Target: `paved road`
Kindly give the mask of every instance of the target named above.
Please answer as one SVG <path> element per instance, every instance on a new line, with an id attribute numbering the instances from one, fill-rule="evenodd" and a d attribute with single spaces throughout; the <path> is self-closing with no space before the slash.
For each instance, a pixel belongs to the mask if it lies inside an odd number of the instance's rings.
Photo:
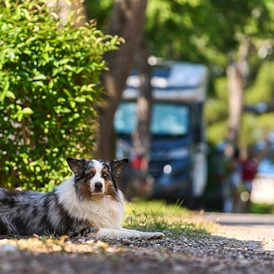
<path id="1" fill-rule="evenodd" d="M 238 214 L 216 213 L 204 213 L 201 217 L 205 220 L 219 224 L 218 229 L 211 234 L 213 235 L 222 236 L 230 238 L 234 238 L 239 240 L 250 241 L 256 241 L 260 242 L 263 250 L 274 250 L 274 215 L 265 214 L 261 215 L 255 214 Z"/>
<path id="2" fill-rule="evenodd" d="M 245 214 L 225 213 L 204 213 L 203 215 L 203 219 L 217 223 L 223 225 L 261 225 L 273 225 L 273 230 L 274 228 L 274 215 L 268 214 L 260 214 L 262 215 L 256 214 Z"/>

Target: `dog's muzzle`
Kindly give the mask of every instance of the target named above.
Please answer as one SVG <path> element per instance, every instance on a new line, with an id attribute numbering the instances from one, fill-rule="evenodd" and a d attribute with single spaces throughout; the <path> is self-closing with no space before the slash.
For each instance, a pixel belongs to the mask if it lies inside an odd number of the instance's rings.
<path id="1" fill-rule="evenodd" d="M 94 193 L 102 193 L 103 191 L 103 184 L 100 182 L 96 182 L 94 186 Z"/>

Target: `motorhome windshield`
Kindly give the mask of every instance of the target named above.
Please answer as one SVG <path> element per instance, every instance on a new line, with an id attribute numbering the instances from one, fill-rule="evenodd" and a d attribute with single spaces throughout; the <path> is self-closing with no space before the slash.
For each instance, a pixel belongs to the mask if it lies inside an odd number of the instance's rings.
<path id="1" fill-rule="evenodd" d="M 151 133 L 154 135 L 183 135 L 187 133 L 189 129 L 189 110 L 186 106 L 182 105 L 167 103 L 154 103 L 152 109 Z M 118 134 L 131 134 L 136 129 L 137 123 L 137 116 L 136 114 L 137 106 L 136 102 L 122 102 L 116 112 L 114 121 L 114 125 L 115 129 Z"/>

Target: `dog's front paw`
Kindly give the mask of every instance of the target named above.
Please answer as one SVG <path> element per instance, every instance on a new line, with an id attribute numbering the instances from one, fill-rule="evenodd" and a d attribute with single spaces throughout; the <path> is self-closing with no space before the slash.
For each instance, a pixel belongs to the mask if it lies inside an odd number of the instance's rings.
<path id="1" fill-rule="evenodd" d="M 162 233 L 160 232 L 156 232 L 152 234 L 155 234 L 153 235 L 153 239 L 161 239 L 165 237 L 166 236 Z"/>
<path id="2" fill-rule="evenodd" d="M 159 232 L 143 232 L 141 235 L 142 238 L 147 239 L 161 239 L 165 237 L 165 235 L 163 233 Z"/>

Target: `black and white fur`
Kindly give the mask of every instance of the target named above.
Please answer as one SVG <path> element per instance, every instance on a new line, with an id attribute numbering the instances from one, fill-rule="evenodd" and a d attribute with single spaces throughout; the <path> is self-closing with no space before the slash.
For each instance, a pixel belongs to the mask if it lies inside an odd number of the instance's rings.
<path id="1" fill-rule="evenodd" d="M 6 189 L 0 188 L 0 235 L 31 235 L 36 234 L 40 235 L 47 234 L 63 235 L 67 234 L 72 235 L 84 235 L 99 238 L 103 237 L 114 238 L 162 238 L 164 235 L 158 232 L 143 232 L 132 230 L 122 228 L 120 224 L 124 215 L 124 200 L 122 192 L 118 189 L 117 182 L 118 175 L 124 168 L 128 162 L 128 159 L 116 160 L 106 162 L 99 160 L 89 160 L 69 158 L 66 160 L 74 175 L 55 188 L 52 192 L 46 193 L 40 193 L 32 191 L 11 191 Z"/>

